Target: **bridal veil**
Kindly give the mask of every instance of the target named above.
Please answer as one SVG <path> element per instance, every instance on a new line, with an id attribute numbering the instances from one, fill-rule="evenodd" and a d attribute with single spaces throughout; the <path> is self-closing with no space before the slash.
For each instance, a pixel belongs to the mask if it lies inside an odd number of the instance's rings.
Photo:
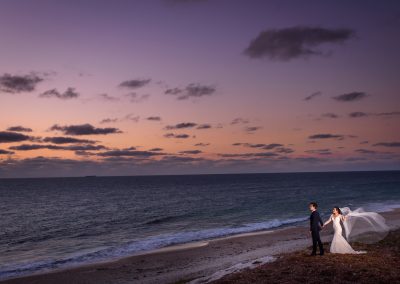
<path id="1" fill-rule="evenodd" d="M 343 224 L 347 241 L 351 242 L 354 241 L 365 243 L 374 243 L 379 241 L 383 239 L 388 233 L 390 229 L 386 224 L 384 218 L 379 214 L 375 212 L 366 212 L 362 207 L 352 211 L 349 207 L 340 208 L 343 215 L 347 217 L 347 218 Z"/>

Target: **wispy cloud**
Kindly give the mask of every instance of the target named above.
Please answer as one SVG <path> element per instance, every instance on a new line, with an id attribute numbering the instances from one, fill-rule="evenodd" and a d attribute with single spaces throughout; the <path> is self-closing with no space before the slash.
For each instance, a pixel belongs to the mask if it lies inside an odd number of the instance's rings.
<path id="1" fill-rule="evenodd" d="M 113 102 L 120 101 L 120 98 L 118 97 L 110 96 L 110 95 L 106 93 L 101 93 L 103 94 L 99 94 L 99 97 L 104 100 L 106 101 Z"/>
<path id="2" fill-rule="evenodd" d="M 198 125 L 196 124 L 198 123 L 188 122 L 182 122 L 184 123 L 180 123 L 173 125 L 168 125 L 164 128 L 167 130 L 179 129 L 192 128 Z"/>
<path id="3" fill-rule="evenodd" d="M 380 143 L 373 144 L 373 146 L 377 146 L 390 147 L 400 147 L 400 142 L 378 142 Z"/>
<path id="4" fill-rule="evenodd" d="M 3 150 L 5 149 L 0 149 L 0 155 L 7 155 L 14 154 L 14 152 L 13 151 Z"/>
<path id="5" fill-rule="evenodd" d="M 73 125 L 69 125 L 61 126 L 57 124 L 53 125 L 50 129 L 50 130 L 55 131 L 60 131 L 67 135 L 102 135 L 118 133 L 123 133 L 118 128 L 114 128 L 110 127 L 106 128 L 98 128 L 93 126 L 93 125 L 86 123 L 87 124 Z"/>
<path id="6" fill-rule="evenodd" d="M 183 89 L 179 88 L 173 88 L 167 89 L 164 93 L 167 95 L 171 95 L 176 96 L 178 100 L 185 100 L 191 98 L 198 98 L 206 96 L 210 96 L 214 94 L 216 92 L 216 88 L 215 86 L 199 84 L 200 83 L 192 83 L 188 85 Z"/>
<path id="7" fill-rule="evenodd" d="M 238 117 L 238 118 L 233 119 L 230 124 L 232 125 L 239 124 L 248 124 L 250 121 L 247 119 L 242 118 Z"/>
<path id="8" fill-rule="evenodd" d="M 9 131 L 20 132 L 32 132 L 32 129 L 27 127 L 19 126 L 12 126 L 6 129 Z"/>
<path id="9" fill-rule="evenodd" d="M 161 117 L 159 116 L 150 116 L 146 118 L 146 120 L 153 121 L 161 121 Z"/>
<path id="10" fill-rule="evenodd" d="M 337 118 L 340 116 L 334 113 L 325 113 L 320 115 L 322 116 L 320 117 L 327 118 Z"/>
<path id="11" fill-rule="evenodd" d="M 342 102 L 349 102 L 358 101 L 368 96 L 365 92 L 350 92 L 352 93 L 347 93 L 332 97 L 334 100 Z"/>
<path id="12" fill-rule="evenodd" d="M 263 128 L 260 126 L 247 126 L 249 127 L 245 127 L 244 130 L 245 132 L 249 133 L 253 133 Z"/>
<path id="13" fill-rule="evenodd" d="M 171 138 L 186 139 L 190 137 L 188 134 L 177 134 L 171 133 L 168 133 L 164 134 L 164 137 L 167 138 Z"/>
<path id="14" fill-rule="evenodd" d="M 139 103 L 144 101 L 148 99 L 150 96 L 149 94 L 145 94 L 139 95 L 137 93 L 133 92 L 125 95 L 125 97 L 127 97 L 130 102 L 135 103 Z"/>
<path id="15" fill-rule="evenodd" d="M 194 145 L 194 146 L 199 147 L 205 147 L 210 145 L 210 143 L 197 143 L 195 144 Z"/>
<path id="16" fill-rule="evenodd" d="M 311 135 L 307 138 L 312 139 L 336 139 L 340 140 L 344 139 L 345 136 L 344 135 L 336 134 L 313 134 L 315 135 Z"/>
<path id="17" fill-rule="evenodd" d="M 108 148 L 102 145 L 72 145 L 64 146 L 49 144 L 20 144 L 22 145 L 12 146 L 8 148 L 12 150 L 24 151 L 28 151 L 41 149 L 58 150 L 83 151 L 89 151 L 102 150 Z"/>
<path id="18" fill-rule="evenodd" d="M 66 99 L 70 99 L 77 98 L 81 95 L 79 93 L 75 91 L 75 88 L 69 87 L 67 90 L 61 93 L 56 89 L 51 89 L 44 92 L 39 95 L 39 97 L 44 98 L 49 98 L 53 97 L 66 100 Z"/>
<path id="19" fill-rule="evenodd" d="M 26 75 L 13 75 L 6 73 L 0 76 L 0 91 L 8 93 L 14 93 L 31 92 L 35 90 L 37 85 L 45 79 L 40 76 L 34 72 Z"/>
<path id="20" fill-rule="evenodd" d="M 318 91 L 316 92 L 315 92 L 304 98 L 304 101 L 309 101 L 317 97 L 322 95 L 322 92 Z"/>
<path id="21" fill-rule="evenodd" d="M 34 137 L 26 135 L 21 133 L 8 131 L 0 131 L 0 143 L 6 143 L 17 142 L 26 141 L 30 140 L 30 141 L 34 140 Z"/>
<path id="22" fill-rule="evenodd" d="M 156 156 L 165 155 L 165 153 L 163 153 L 155 151 L 149 151 L 129 150 L 112 150 L 110 151 L 109 151 L 97 153 L 98 156 L 109 157 L 131 156 L 138 157 L 145 157 Z"/>
<path id="23" fill-rule="evenodd" d="M 199 154 L 203 152 L 200 150 L 186 150 L 184 151 L 179 151 L 180 154 Z"/>
<path id="24" fill-rule="evenodd" d="M 143 87 L 147 85 L 151 82 L 151 79 L 133 79 L 131 80 L 127 80 L 120 83 L 119 86 L 120 87 L 131 89 L 135 89 Z"/>
<path id="25" fill-rule="evenodd" d="M 117 118 L 104 118 L 106 119 L 102 119 L 100 122 L 100 124 L 113 123 L 117 122 L 120 120 Z"/>
<path id="26" fill-rule="evenodd" d="M 48 142 L 56 144 L 62 144 L 77 143 L 94 144 L 98 141 L 93 140 L 83 139 L 79 139 L 71 137 L 57 136 L 55 137 L 46 137 L 41 140 L 44 142 Z"/>
<path id="27" fill-rule="evenodd" d="M 320 45 L 330 43 L 342 43 L 351 38 L 355 34 L 353 30 L 349 29 L 330 29 L 318 27 L 312 27 L 297 26 L 293 27 L 278 29 L 269 29 L 261 32 L 257 37 L 253 39 L 243 53 L 251 58 L 267 58 L 273 60 L 287 61 L 298 58 L 305 58 L 318 55 L 327 55 L 322 51 L 316 48 L 320 46 Z"/>
<path id="28" fill-rule="evenodd" d="M 322 155 L 331 155 L 332 153 L 330 149 L 313 149 L 311 150 L 307 150 L 304 152 L 308 153 Z"/>

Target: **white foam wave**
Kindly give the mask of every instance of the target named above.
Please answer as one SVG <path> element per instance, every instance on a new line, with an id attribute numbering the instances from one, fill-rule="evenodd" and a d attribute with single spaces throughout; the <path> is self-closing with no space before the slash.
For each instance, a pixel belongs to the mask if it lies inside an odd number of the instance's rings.
<path id="1" fill-rule="evenodd" d="M 208 239 L 221 237 L 238 234 L 258 231 L 275 228 L 285 225 L 293 224 L 307 220 L 307 216 L 301 218 L 297 218 L 282 220 L 275 219 L 263 222 L 248 223 L 241 226 L 235 227 L 216 228 L 193 231 L 180 232 L 153 236 L 140 241 L 137 241 L 116 247 L 103 248 L 93 252 L 79 254 L 72 257 L 57 260 L 51 259 L 51 260 L 13 265 L 1 268 L 0 273 L 0 279 L 4 279 L 41 272 L 62 268 L 77 266 L 85 264 L 113 260 L 121 257 L 135 254 L 156 249 L 173 245 Z"/>

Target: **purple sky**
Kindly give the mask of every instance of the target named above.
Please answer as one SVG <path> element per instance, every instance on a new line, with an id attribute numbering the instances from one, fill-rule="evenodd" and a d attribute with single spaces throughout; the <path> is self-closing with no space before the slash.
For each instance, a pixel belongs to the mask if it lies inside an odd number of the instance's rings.
<path id="1" fill-rule="evenodd" d="M 0 4 L 0 177 L 160 174 L 355 170 L 375 170 L 400 169 L 400 57 L 397 52 L 400 48 L 400 5 L 398 1 L 321 1 L 187 0 L 105 1 L 3 0 Z"/>

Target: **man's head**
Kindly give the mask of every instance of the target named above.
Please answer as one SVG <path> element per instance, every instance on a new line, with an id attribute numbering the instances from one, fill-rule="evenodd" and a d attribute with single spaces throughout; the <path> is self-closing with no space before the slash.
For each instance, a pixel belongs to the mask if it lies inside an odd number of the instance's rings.
<path id="1" fill-rule="evenodd" d="M 317 204 L 316 202 L 310 202 L 309 205 L 309 210 L 312 212 L 316 210 L 317 210 L 318 205 Z"/>

